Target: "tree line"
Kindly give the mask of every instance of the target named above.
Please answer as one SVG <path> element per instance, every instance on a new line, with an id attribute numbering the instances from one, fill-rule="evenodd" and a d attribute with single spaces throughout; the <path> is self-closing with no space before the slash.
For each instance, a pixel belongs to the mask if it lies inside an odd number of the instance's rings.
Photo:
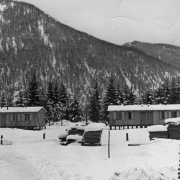
<path id="1" fill-rule="evenodd" d="M 30 80 L 27 87 L 27 91 L 20 91 L 17 99 L 14 103 L 12 100 L 12 97 L 7 94 L 9 93 L 1 92 L 1 107 L 8 106 L 15 106 L 19 107 L 32 106 L 42 106 L 47 110 L 46 117 L 46 121 L 59 121 L 65 119 L 75 122 L 82 121 L 87 119 L 93 122 L 101 122 L 108 123 L 109 115 L 107 110 L 109 105 L 123 105 L 146 104 L 180 104 L 180 80 L 178 76 L 178 78 L 166 79 L 160 84 L 158 88 L 154 90 L 148 89 L 140 96 L 135 95 L 134 91 L 126 83 L 123 87 L 120 84 L 116 85 L 113 77 L 110 78 L 108 83 L 104 94 L 100 93 L 100 89 L 96 80 L 94 82 L 91 88 L 90 98 L 87 106 L 83 109 L 78 101 L 77 97 L 73 94 L 69 94 L 65 85 L 61 81 L 60 85 L 58 82 L 48 82 L 46 90 L 41 89 L 40 81 L 38 81 L 36 71 L 34 71 Z"/>

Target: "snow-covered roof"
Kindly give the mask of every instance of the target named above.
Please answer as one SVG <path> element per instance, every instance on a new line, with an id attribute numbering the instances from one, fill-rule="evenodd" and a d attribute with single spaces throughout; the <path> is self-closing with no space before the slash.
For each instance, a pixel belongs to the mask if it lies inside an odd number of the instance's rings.
<path id="1" fill-rule="evenodd" d="M 180 117 L 176 117 L 178 118 L 171 118 L 167 119 L 164 121 L 166 124 L 169 123 L 180 123 Z"/>
<path id="2" fill-rule="evenodd" d="M 106 126 L 105 125 L 104 123 L 92 123 L 88 125 L 85 127 L 85 132 L 94 131 L 99 131 L 104 130 L 102 129 Z"/>
<path id="3" fill-rule="evenodd" d="M 167 127 L 169 126 L 159 125 L 154 125 L 152 126 L 151 126 L 147 128 L 148 132 L 156 132 L 167 131 Z"/>
<path id="4" fill-rule="evenodd" d="M 108 111 L 146 111 L 161 110 L 180 110 L 180 104 L 176 104 L 164 105 L 160 104 L 162 105 L 124 105 L 126 106 L 122 105 L 109 105 L 108 107 Z"/>
<path id="5" fill-rule="evenodd" d="M 41 109 L 45 109 L 42 107 L 7 107 L 9 108 L 5 107 L 3 107 L 1 108 L 0 106 L 0 113 L 11 113 L 15 112 L 13 113 L 18 112 L 37 112 L 41 110 Z"/>

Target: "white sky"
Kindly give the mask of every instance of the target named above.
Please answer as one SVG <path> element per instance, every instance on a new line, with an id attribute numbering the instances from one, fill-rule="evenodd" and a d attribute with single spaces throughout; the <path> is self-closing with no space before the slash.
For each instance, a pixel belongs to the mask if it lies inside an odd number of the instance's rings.
<path id="1" fill-rule="evenodd" d="M 163 43 L 172 44 L 180 46 L 180 0 L 19 0 L 17 1 L 27 2 L 34 5 L 54 18 L 62 23 L 70 26 L 74 28 L 99 38 L 119 45 L 136 40 L 144 42 L 157 43 Z"/>

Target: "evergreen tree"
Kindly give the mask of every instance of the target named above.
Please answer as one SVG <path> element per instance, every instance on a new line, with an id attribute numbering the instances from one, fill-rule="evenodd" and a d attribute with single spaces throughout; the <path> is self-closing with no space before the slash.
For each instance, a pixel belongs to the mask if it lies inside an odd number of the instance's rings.
<path id="1" fill-rule="evenodd" d="M 59 101 L 59 96 L 60 96 L 57 80 L 54 87 L 54 104 L 56 104 L 57 105 Z"/>
<path id="2" fill-rule="evenodd" d="M 100 122 L 101 120 L 101 100 L 98 88 L 98 84 L 96 81 L 93 87 L 92 92 L 92 93 L 90 97 L 89 108 L 89 119 L 93 122 Z"/>
<path id="3" fill-rule="evenodd" d="M 34 71 L 31 79 L 28 85 L 28 106 L 38 106 L 40 105 L 39 90 L 39 83 L 37 79 L 36 71 Z"/>
<path id="4" fill-rule="evenodd" d="M 151 91 L 150 89 L 146 91 L 144 96 L 143 97 L 143 104 L 153 104 L 154 102 L 153 94 L 152 89 Z"/>
<path id="5" fill-rule="evenodd" d="M 123 99 L 123 94 L 120 89 L 120 85 L 118 83 L 117 90 L 117 104 L 119 105 L 123 104 L 124 100 Z"/>
<path id="6" fill-rule="evenodd" d="M 103 100 L 103 120 L 106 124 L 109 120 L 109 112 L 107 110 L 109 105 L 115 105 L 119 104 L 117 102 L 118 98 L 117 97 L 117 91 L 115 87 L 113 78 L 111 77 L 109 81 L 109 84 L 108 84 L 104 99 Z"/>
<path id="7" fill-rule="evenodd" d="M 48 83 L 47 92 L 47 96 L 46 94 L 47 98 L 47 103 L 52 106 L 54 105 L 54 92 L 53 83 L 51 82 Z"/>
<path id="8" fill-rule="evenodd" d="M 60 85 L 59 95 L 59 99 L 60 103 L 61 103 L 65 105 L 68 103 L 68 95 L 67 90 L 64 84 L 62 82 Z"/>
<path id="9" fill-rule="evenodd" d="M 163 84 L 162 85 L 162 103 L 165 104 L 170 104 L 170 91 L 169 82 L 167 78 L 166 78 Z"/>
<path id="10" fill-rule="evenodd" d="M 129 99 L 130 105 L 134 105 L 136 100 L 136 96 L 133 91 L 132 88 L 131 88 L 129 92 Z"/>
<path id="11" fill-rule="evenodd" d="M 69 106 L 69 120 L 72 122 L 77 122 L 82 120 L 83 118 L 82 114 L 82 110 L 77 100 L 75 94 L 73 98 L 73 99 Z"/>
<path id="12" fill-rule="evenodd" d="M 1 98 L 1 107 L 5 107 L 6 105 L 6 97 L 4 92 L 3 91 Z"/>
<path id="13" fill-rule="evenodd" d="M 157 104 L 163 104 L 164 102 L 163 92 L 162 87 L 159 87 L 156 91 L 155 89 L 154 96 L 154 103 Z"/>
<path id="14" fill-rule="evenodd" d="M 177 89 L 178 99 L 177 97 L 178 101 L 177 99 L 177 104 L 180 104 L 180 76 L 178 77 L 177 78 Z"/>
<path id="15" fill-rule="evenodd" d="M 131 105 L 135 104 L 135 101 L 136 97 L 133 92 L 131 87 L 131 89 L 127 86 L 129 85 L 125 85 L 124 87 L 123 96 L 124 105 Z"/>
<path id="16" fill-rule="evenodd" d="M 176 79 L 174 78 L 172 78 L 170 86 L 170 96 L 169 103 L 172 104 L 177 104 L 179 100 L 178 86 L 176 82 Z"/>
<path id="17" fill-rule="evenodd" d="M 64 119 L 68 119 L 69 116 L 68 115 L 69 111 L 68 113 L 68 106 L 69 102 L 68 93 L 66 88 L 64 84 L 62 83 L 60 84 L 59 93 L 59 107 L 61 107 L 61 118 Z"/>
<path id="18" fill-rule="evenodd" d="M 13 98 L 11 94 L 12 93 L 7 93 L 7 106 L 12 107 L 13 105 Z"/>
<path id="19" fill-rule="evenodd" d="M 24 107 L 25 105 L 25 103 L 23 98 L 23 94 L 20 90 L 18 100 L 16 102 L 16 106 L 20 107 Z"/>

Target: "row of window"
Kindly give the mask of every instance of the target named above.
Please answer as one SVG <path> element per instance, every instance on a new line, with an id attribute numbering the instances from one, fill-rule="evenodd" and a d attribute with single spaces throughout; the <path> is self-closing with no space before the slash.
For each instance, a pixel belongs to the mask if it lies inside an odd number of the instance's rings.
<path id="1" fill-rule="evenodd" d="M 176 118 L 178 116 L 178 112 L 176 111 L 166 112 L 168 111 L 161 111 L 160 114 L 160 119 L 172 118 Z"/>
<path id="2" fill-rule="evenodd" d="M 19 120 L 26 121 L 30 121 L 30 114 L 24 114 L 24 117 L 20 119 L 21 118 L 17 115 L 19 114 L 12 114 L 12 121 L 21 121 Z"/>
<path id="3" fill-rule="evenodd" d="M 113 119 L 121 120 L 125 119 L 132 120 L 134 119 L 134 112 L 126 112 L 126 115 L 125 112 L 115 112 L 113 116 L 114 116 Z M 163 120 L 167 118 L 173 118 L 178 117 L 178 112 L 176 111 L 166 112 L 168 111 L 160 111 L 159 114 L 160 115 L 159 119 Z M 148 118 L 146 119 L 150 119 L 154 118 L 151 116 L 153 116 L 152 112 L 147 112 L 147 115 L 146 112 L 142 112 L 142 114 L 146 117 Z"/>
<path id="4" fill-rule="evenodd" d="M 113 115 L 115 116 L 114 119 L 116 119 L 120 120 L 124 119 L 124 112 L 115 112 L 117 113 Z M 132 120 L 133 118 L 133 114 L 134 116 L 133 112 L 126 112 L 128 121 L 129 120 Z"/>

